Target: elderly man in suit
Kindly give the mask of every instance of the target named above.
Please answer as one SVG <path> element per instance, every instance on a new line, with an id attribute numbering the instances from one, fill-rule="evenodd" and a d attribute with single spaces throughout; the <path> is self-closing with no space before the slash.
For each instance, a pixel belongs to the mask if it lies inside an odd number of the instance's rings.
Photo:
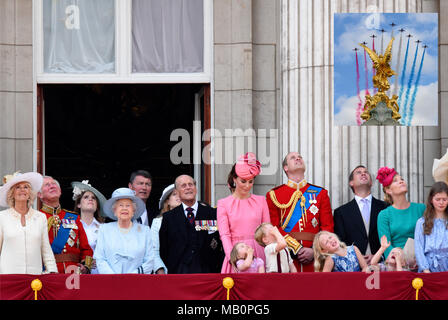
<path id="1" fill-rule="evenodd" d="M 362 165 L 358 165 L 351 173 L 349 177 L 349 184 L 355 195 L 354 199 L 334 210 L 334 228 L 335 232 L 340 238 L 344 242 L 348 245 L 355 244 L 365 257 L 368 264 L 373 256 L 380 247 L 380 243 L 377 228 L 377 220 L 379 212 L 387 207 L 386 203 L 373 197 L 371 193 L 372 183 L 372 179 L 370 174 L 366 167 Z"/>
<path id="2" fill-rule="evenodd" d="M 175 179 L 175 187 L 179 194 L 182 204 L 164 214 L 159 234 L 160 244 L 160 255 L 168 270 L 168 273 L 174 274 L 201 273 L 219 273 L 224 256 L 220 239 L 217 231 L 216 218 L 216 209 L 196 200 L 197 191 L 195 179 L 187 175 L 181 175 Z"/>

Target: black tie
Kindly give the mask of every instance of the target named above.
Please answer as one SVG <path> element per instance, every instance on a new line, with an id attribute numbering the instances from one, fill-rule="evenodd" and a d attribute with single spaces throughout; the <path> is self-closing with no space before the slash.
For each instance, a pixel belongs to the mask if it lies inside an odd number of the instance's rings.
<path id="1" fill-rule="evenodd" d="M 186 207 L 187 214 L 187 218 L 190 224 L 193 225 L 195 220 L 195 218 L 193 212 L 194 209 L 190 207 L 188 207 L 187 209 Z"/>

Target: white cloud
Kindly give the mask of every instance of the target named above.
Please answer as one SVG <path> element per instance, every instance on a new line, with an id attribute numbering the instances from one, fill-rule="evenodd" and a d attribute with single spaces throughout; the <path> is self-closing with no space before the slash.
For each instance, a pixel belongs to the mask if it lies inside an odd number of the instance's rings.
<path id="1" fill-rule="evenodd" d="M 438 123 L 438 82 L 434 82 L 425 86 L 419 86 L 415 102 L 414 114 L 411 125 L 436 126 Z M 335 125 L 340 126 L 344 125 L 351 126 L 357 126 L 356 115 L 356 111 L 358 103 L 358 98 L 356 95 L 351 97 L 343 96 L 339 97 L 335 103 L 335 109 L 340 111 L 334 114 L 334 121 Z M 361 97 L 365 96 L 365 92 L 361 91 Z M 400 114 L 404 109 L 400 106 Z M 369 89 L 371 93 L 374 90 Z M 413 91 L 412 89 L 411 94 L 412 96 Z"/>
<path id="2" fill-rule="evenodd" d="M 413 13 L 415 14 L 411 14 L 411 16 L 414 21 L 418 23 L 425 24 L 437 24 L 438 20 L 438 18 L 437 13 Z"/>
<path id="3" fill-rule="evenodd" d="M 414 125 L 437 126 L 438 124 L 438 83 L 434 82 L 426 86 L 419 86 L 415 102 L 415 110 L 411 125 L 416 126 Z"/>

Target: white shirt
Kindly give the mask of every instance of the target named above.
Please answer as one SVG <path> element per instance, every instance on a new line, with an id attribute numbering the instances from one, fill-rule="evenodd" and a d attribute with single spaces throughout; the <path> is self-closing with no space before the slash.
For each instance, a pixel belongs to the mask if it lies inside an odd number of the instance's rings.
<path id="1" fill-rule="evenodd" d="M 372 200 L 372 196 L 370 193 L 368 197 L 363 198 L 356 195 L 355 194 L 355 199 L 357 203 L 362 216 L 365 228 L 367 235 L 369 235 L 369 226 L 371 211 Z M 367 199 L 368 203 L 368 221 L 366 221 L 362 215 L 363 206 L 365 205 L 362 201 L 363 199 Z M 371 251 L 369 242 L 368 241 L 366 252 L 367 255 L 371 254 Z"/>
<path id="2" fill-rule="evenodd" d="M 360 197 L 356 195 L 355 194 L 355 199 L 358 205 L 358 206 L 361 213 L 364 205 L 364 203 L 362 201 L 362 199 L 367 199 L 368 202 L 369 216 L 370 219 L 370 216 L 372 201 L 372 196 L 373 195 L 369 194 L 370 195 L 364 198 Z"/>
<path id="3" fill-rule="evenodd" d="M 26 225 L 22 227 L 21 220 L 21 215 L 12 208 L 0 212 L 0 274 L 42 274 L 43 264 L 45 265 L 46 272 L 57 272 L 57 268 L 53 252 L 51 248 L 48 236 L 47 221 L 46 215 L 34 209 L 30 208 L 28 213 L 25 215 Z"/>
<path id="4" fill-rule="evenodd" d="M 198 208 L 198 202 L 196 201 L 194 205 L 190 207 L 193 208 L 193 213 L 196 219 L 196 216 Z M 188 206 L 183 203 L 182 204 L 184 211 L 185 217 L 187 217 L 188 212 L 185 210 L 190 206 Z"/>
<path id="5" fill-rule="evenodd" d="M 266 259 L 266 273 L 278 272 L 278 264 L 277 255 L 280 254 L 280 261 L 282 273 L 290 273 L 290 267 L 289 263 L 292 261 L 288 250 L 283 249 L 278 253 L 276 251 L 277 243 L 271 243 L 266 246 L 264 250 Z"/>
<path id="6" fill-rule="evenodd" d="M 145 210 L 141 216 L 140 215 L 141 223 L 142 224 L 148 226 L 149 226 L 148 223 L 148 216 L 146 208 Z"/>
<path id="7" fill-rule="evenodd" d="M 93 251 L 95 251 L 99 228 L 101 224 L 94 218 L 91 224 L 87 226 L 87 223 L 82 220 L 81 221 L 87 236 L 89 244 Z"/>

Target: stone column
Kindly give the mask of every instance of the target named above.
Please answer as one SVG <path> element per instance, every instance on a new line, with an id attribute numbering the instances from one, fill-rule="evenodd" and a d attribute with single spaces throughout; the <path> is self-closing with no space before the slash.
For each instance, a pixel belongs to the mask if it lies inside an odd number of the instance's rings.
<path id="1" fill-rule="evenodd" d="M 370 5 L 378 5 L 378 12 L 422 12 L 424 8 L 430 13 L 437 8 L 437 1 L 409 0 L 388 1 L 322 0 L 311 1 L 303 0 L 281 0 L 281 44 L 282 113 L 279 126 L 283 128 L 281 142 L 283 155 L 289 151 L 296 150 L 302 154 L 307 164 L 306 178 L 312 183 L 323 186 L 329 190 L 333 209 L 354 197 L 348 185 L 349 172 L 359 163 L 368 167 L 374 179 L 377 169 L 384 165 L 394 167 L 402 175 L 409 185 L 409 200 L 419 202 L 424 202 L 424 169 L 430 165 L 424 161 L 433 155 L 424 155 L 424 144 L 423 127 L 365 127 L 333 126 L 333 54 L 334 50 L 333 33 L 333 13 L 366 12 Z M 374 182 L 373 192 L 375 197 L 383 198 L 378 182 Z M 287 178 L 283 174 L 283 182 Z"/>
<path id="2" fill-rule="evenodd" d="M 32 21 L 32 0 L 1 0 L 0 5 L 0 176 L 19 170 L 23 172 L 32 171 L 33 167 L 33 101 L 33 91 Z"/>
<path id="3" fill-rule="evenodd" d="M 439 27 L 439 75 L 440 97 L 439 103 L 440 111 L 439 117 L 441 145 L 441 155 L 444 155 L 448 148 L 448 18 L 448 1 L 440 0 Z"/>
<path id="4" fill-rule="evenodd" d="M 214 2 L 214 127 L 215 131 L 213 152 L 215 161 L 215 201 L 228 195 L 227 176 L 233 164 L 241 153 L 252 151 L 258 154 L 259 140 L 268 144 L 272 141 L 277 145 L 278 136 L 270 136 L 272 129 L 276 129 L 277 119 L 277 92 L 279 88 L 277 76 L 278 50 L 277 42 L 278 36 L 279 6 L 278 1 L 266 0 L 220 0 Z M 274 185 L 277 172 L 268 176 L 264 175 L 257 177 L 254 193 L 263 194 Z M 278 151 L 274 157 L 278 160 Z"/>

